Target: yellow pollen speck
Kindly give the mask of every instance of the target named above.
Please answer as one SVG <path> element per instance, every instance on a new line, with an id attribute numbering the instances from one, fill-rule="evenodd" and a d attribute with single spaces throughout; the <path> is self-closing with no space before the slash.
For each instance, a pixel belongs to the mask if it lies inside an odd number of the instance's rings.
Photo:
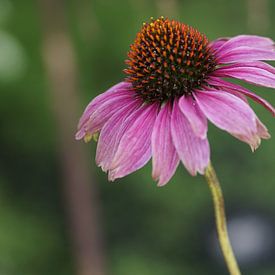
<path id="1" fill-rule="evenodd" d="M 99 132 L 97 132 L 92 136 L 94 137 L 92 137 L 95 142 L 97 142 L 99 137 Z"/>
<path id="2" fill-rule="evenodd" d="M 84 136 L 84 142 L 86 143 L 90 142 L 93 136 L 94 135 L 92 135 L 88 133 Z"/>
<path id="3" fill-rule="evenodd" d="M 93 139 L 96 143 L 98 140 L 99 134 L 98 132 L 94 134 L 93 135 L 89 133 L 87 133 L 84 137 L 84 142 L 87 143 L 91 141 Z"/>

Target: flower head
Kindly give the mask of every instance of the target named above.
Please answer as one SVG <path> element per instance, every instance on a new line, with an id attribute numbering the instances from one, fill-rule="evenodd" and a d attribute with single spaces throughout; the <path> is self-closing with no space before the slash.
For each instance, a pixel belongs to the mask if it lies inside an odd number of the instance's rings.
<path id="1" fill-rule="evenodd" d="M 271 104 L 247 89 L 227 81 L 222 78 L 236 78 L 260 86 L 275 88 L 275 68 L 262 60 L 275 60 L 275 49 L 273 40 L 264 37 L 248 35 L 241 35 L 231 38 L 222 38 L 209 43 L 206 37 L 195 29 L 182 23 L 161 17 L 144 24 L 130 48 L 126 62 L 128 68 L 124 70 L 126 77 L 124 81 L 117 84 L 91 101 L 80 118 L 76 139 L 90 140 L 94 135 L 99 134 L 96 156 L 96 162 L 104 171 L 108 172 L 109 180 L 113 180 L 127 175 L 144 166 L 152 156 L 153 168 L 152 176 L 161 186 L 167 183 L 173 175 L 180 161 L 192 175 L 203 174 L 210 161 L 210 150 L 207 136 L 208 120 L 221 129 L 226 131 L 240 140 L 249 144 L 254 151 L 259 145 L 262 138 L 267 140 L 270 136 L 266 128 L 248 104 L 247 97 L 259 103 L 275 116 L 275 110 Z"/>
<path id="2" fill-rule="evenodd" d="M 127 81 L 131 82 L 134 89 L 145 102 L 163 102 L 177 98 L 184 95 L 191 95 L 193 90 L 205 84 L 207 75 L 213 71 L 217 64 L 216 63 L 214 53 L 208 45 L 208 41 L 206 37 L 193 28 L 179 22 L 161 18 L 146 24 L 145 22 L 142 29 L 138 34 L 137 37 L 128 54 L 129 59 L 125 61 L 130 67 L 124 71 L 128 76 Z"/>

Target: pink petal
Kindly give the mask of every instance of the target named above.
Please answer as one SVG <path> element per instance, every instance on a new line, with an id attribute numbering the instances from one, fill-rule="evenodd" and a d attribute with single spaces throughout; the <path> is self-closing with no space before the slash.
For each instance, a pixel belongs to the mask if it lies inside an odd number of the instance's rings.
<path id="1" fill-rule="evenodd" d="M 76 135 L 76 139 L 82 139 L 86 135 L 92 135 L 97 132 L 100 131 L 103 126 L 113 114 L 114 114 L 121 108 L 134 100 L 134 96 L 132 91 L 127 90 L 123 90 L 116 93 L 112 95 L 108 95 L 106 101 L 102 100 L 97 102 L 93 106 L 93 100 L 91 103 L 88 111 L 85 110 L 80 123 L 79 130 Z"/>
<path id="2" fill-rule="evenodd" d="M 178 105 L 178 101 L 175 101 L 173 107 L 171 122 L 171 130 L 173 142 L 175 146 L 177 152 L 181 160 L 186 168 L 193 176 L 198 172 L 203 175 L 205 170 L 209 162 L 210 158 L 210 153 L 209 144 L 207 138 L 203 139 L 196 136 L 193 131 L 190 124 L 186 118 L 180 110 Z"/>
<path id="3" fill-rule="evenodd" d="M 231 68 L 240 67 L 248 67 L 259 68 L 267 71 L 273 74 L 275 74 L 275 68 L 272 66 L 264 62 L 260 61 L 253 61 L 249 62 L 240 62 L 233 64 L 228 65 L 227 67 Z"/>
<path id="4" fill-rule="evenodd" d="M 179 101 L 179 107 L 181 111 L 185 116 L 189 122 L 195 134 L 199 137 L 203 139 L 206 138 L 207 130 L 207 120 L 204 114 L 203 114 L 195 100 L 190 96 L 182 96 Z"/>
<path id="5" fill-rule="evenodd" d="M 269 134 L 267 129 L 263 123 L 257 118 L 256 117 L 257 131 L 254 135 L 232 135 L 239 139 L 249 144 L 253 152 L 259 147 L 261 143 L 261 139 L 268 139 L 270 138 L 270 134 Z"/>
<path id="6" fill-rule="evenodd" d="M 179 158 L 176 152 L 172 139 L 170 127 L 171 115 L 171 108 L 170 104 L 166 104 L 160 111 L 155 122 L 153 130 L 151 139 L 152 147 L 152 153 L 153 159 L 152 157 L 153 168 L 152 177 L 156 180 L 158 180 L 158 186 L 162 186 L 166 184 L 174 174 L 179 163 Z"/>
<path id="7" fill-rule="evenodd" d="M 259 146 L 261 142 L 261 138 L 264 139 L 269 139 L 270 135 L 267 129 L 264 124 L 260 121 L 258 117 L 256 115 L 256 119 L 257 131 L 254 135 L 232 135 L 243 141 L 249 144 L 253 152 L 254 151 L 259 147 Z M 211 78 L 211 82 L 209 78 L 209 81 L 208 81 L 210 85 L 216 85 L 220 88 L 221 87 L 227 91 L 238 97 L 242 100 L 247 104 L 249 104 L 244 94 L 239 92 L 238 90 L 234 90 L 235 86 L 240 88 L 244 90 L 244 88 L 232 83 L 226 82 L 222 80 L 217 78 L 217 81 Z M 249 92 L 253 95 L 255 96 L 254 94 L 247 90 Z M 224 87 L 223 83 L 225 83 Z M 219 92 L 221 91 L 217 91 L 215 92 Z M 262 100 L 264 99 L 259 98 Z M 228 88 L 227 86 L 228 83 Z"/>
<path id="8" fill-rule="evenodd" d="M 274 41 L 269 38 L 259 36 L 251 35 L 240 35 L 234 37 L 230 39 L 220 47 L 218 52 L 216 53 L 220 56 L 221 56 L 231 50 L 234 49 L 244 46 L 255 48 L 260 48 L 269 50 L 274 49 Z"/>
<path id="9" fill-rule="evenodd" d="M 219 63 L 224 63 L 241 62 L 245 62 L 261 60 L 275 60 L 275 52 L 273 49 L 271 50 L 259 48 L 255 48 L 244 46 L 230 50 L 232 51 L 225 52 L 217 56 Z"/>
<path id="10" fill-rule="evenodd" d="M 265 139 L 269 139 L 271 137 L 268 131 L 268 130 L 264 124 L 258 119 L 257 120 L 257 133 L 260 138 Z"/>
<path id="11" fill-rule="evenodd" d="M 264 99 L 250 91 L 236 84 L 231 83 L 218 78 L 217 78 L 212 77 L 208 79 L 208 84 L 215 86 L 218 88 L 222 88 L 222 89 L 226 88 L 227 90 L 227 92 L 233 92 L 235 96 L 237 94 L 235 93 L 242 94 L 249 97 L 256 102 L 260 104 L 264 107 L 269 111 L 271 112 L 274 117 L 275 115 L 275 110 L 273 106 L 268 102 Z"/>
<path id="12" fill-rule="evenodd" d="M 134 122 L 135 118 L 134 119 L 125 121 L 135 110 L 139 108 L 141 104 L 139 100 L 133 100 L 133 102 L 129 103 L 115 113 L 108 121 L 101 130 L 100 135 L 98 140 L 96 156 L 96 163 L 101 166 L 103 171 L 109 170 L 115 154 L 117 150 L 120 140 L 129 124 Z"/>
<path id="13" fill-rule="evenodd" d="M 251 146 L 251 141 L 257 132 L 257 127 L 256 122 L 257 118 L 255 114 L 248 104 L 241 99 L 228 93 L 224 91 L 197 91 L 194 95 L 201 109 L 210 121 L 218 127 L 226 131 L 242 140 L 242 136 L 249 140 L 248 142 Z"/>
<path id="14" fill-rule="evenodd" d="M 222 47 L 220 46 L 222 46 L 230 39 L 226 37 L 222 38 L 219 38 L 215 40 L 210 42 L 209 45 L 211 48 L 212 49 L 217 52 L 218 52 L 218 49 Z"/>
<path id="15" fill-rule="evenodd" d="M 131 173 L 137 170 L 142 167 L 148 162 L 151 157 L 151 136 L 153 128 L 156 118 L 158 110 L 158 104 L 153 104 L 149 105 L 144 105 L 139 109 L 132 113 L 131 117 L 127 118 L 131 120 L 135 117 L 135 121 L 127 128 L 122 137 L 115 155 L 109 173 L 109 179 L 112 180 L 122 177 Z"/>
<path id="16" fill-rule="evenodd" d="M 273 88 L 275 88 L 275 74 L 274 74 L 267 70 L 263 68 L 258 68 L 242 65 L 235 64 L 233 68 L 233 66 L 227 66 L 217 69 L 213 74 L 213 76 L 224 77 L 231 77 L 240 79 L 245 81 L 251 83 L 262 86 Z"/>
<path id="17" fill-rule="evenodd" d="M 121 82 L 113 86 L 105 92 L 99 95 L 92 100 L 85 109 L 82 116 L 79 121 L 78 128 L 81 128 L 83 124 L 87 121 L 92 114 L 97 109 L 99 105 L 109 100 L 112 100 L 114 97 L 126 94 L 130 94 L 128 92 L 131 88 L 131 84 L 127 82 Z"/>

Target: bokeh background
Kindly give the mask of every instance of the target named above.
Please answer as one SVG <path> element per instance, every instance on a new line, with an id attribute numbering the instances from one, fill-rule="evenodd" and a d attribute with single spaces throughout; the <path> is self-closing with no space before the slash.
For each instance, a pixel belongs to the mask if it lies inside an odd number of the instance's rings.
<path id="1" fill-rule="evenodd" d="M 166 16 L 188 23 L 207 35 L 210 40 L 223 36 L 232 36 L 244 33 L 275 37 L 275 1 L 269 0 L 194 0 L 157 0 L 153 1 L 139 0 L 80 0 L 76 1 L 44 0 L 0 0 L 0 275 L 183 275 L 228 274 L 217 246 L 211 197 L 207 185 L 201 176 L 191 177 L 181 165 L 170 183 L 159 189 L 151 178 L 151 164 L 131 175 L 112 183 L 107 182 L 107 177 L 94 163 L 96 143 L 87 144 L 74 141 L 74 133 L 78 119 L 87 103 L 95 96 L 123 79 L 124 62 L 128 49 L 141 25 L 151 17 Z M 275 275 L 275 138 L 264 142 L 256 152 L 252 153 L 249 147 L 210 125 L 209 134 L 212 151 L 212 160 L 221 181 L 225 196 L 231 239 L 244 274 L 255 275 Z M 258 115 L 269 128 L 271 135 L 275 136 L 274 118 L 262 107 L 251 102 Z M 275 105 L 275 92 L 270 89 L 258 88 L 246 85 L 263 97 Z"/>

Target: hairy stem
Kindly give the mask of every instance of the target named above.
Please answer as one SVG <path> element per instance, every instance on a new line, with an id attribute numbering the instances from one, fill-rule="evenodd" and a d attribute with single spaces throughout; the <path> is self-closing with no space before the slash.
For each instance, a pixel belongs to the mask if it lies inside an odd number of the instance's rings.
<path id="1" fill-rule="evenodd" d="M 231 275 L 239 275 L 241 274 L 235 257 L 229 240 L 227 229 L 225 212 L 224 201 L 222 191 L 217 177 L 215 171 L 213 167 L 210 162 L 206 170 L 205 177 L 211 191 L 215 212 L 216 225 L 220 244 L 223 255 L 230 274 Z"/>

